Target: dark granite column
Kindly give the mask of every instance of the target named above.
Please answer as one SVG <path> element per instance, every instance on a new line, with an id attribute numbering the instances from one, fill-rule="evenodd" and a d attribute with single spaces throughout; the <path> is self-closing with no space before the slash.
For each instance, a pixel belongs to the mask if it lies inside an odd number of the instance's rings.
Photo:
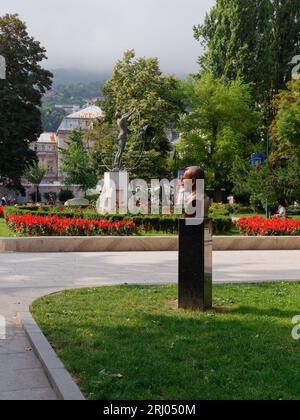
<path id="1" fill-rule="evenodd" d="M 186 224 L 186 219 L 180 219 L 179 224 L 179 308 L 203 311 L 208 310 L 212 308 L 212 227 L 210 219 L 205 219 L 205 222 L 197 224 L 191 225 Z M 195 224 L 197 219 L 193 219 Z"/>

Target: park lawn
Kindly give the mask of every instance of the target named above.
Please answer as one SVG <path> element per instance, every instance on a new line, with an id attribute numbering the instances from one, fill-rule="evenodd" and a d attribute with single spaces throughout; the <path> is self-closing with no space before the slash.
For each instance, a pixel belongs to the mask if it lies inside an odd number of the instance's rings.
<path id="1" fill-rule="evenodd" d="M 235 224 L 234 224 L 229 232 L 214 233 L 214 236 L 241 236 L 241 234 L 237 228 Z M 154 237 L 161 236 L 178 236 L 178 233 L 174 233 L 156 232 L 148 232 L 142 231 L 141 234 L 141 236 L 149 236 L 151 237 L 156 236 Z"/>
<path id="2" fill-rule="evenodd" d="M 176 306 L 177 286 L 125 286 L 96 288 L 68 291 L 40 299 L 33 304 L 31 309 L 34 317 L 66 366 L 75 378 L 87 398 L 96 400 L 109 399 L 115 400 L 166 399 L 174 400 L 225 399 L 264 399 L 268 400 L 291 399 L 300 400 L 300 342 L 292 339 L 292 318 L 300 312 L 300 283 L 277 283 L 275 284 L 214 286 L 214 304 L 224 308 L 204 314 L 180 310 Z M 231 312 L 225 310 L 229 307 L 233 308 Z"/>
<path id="3" fill-rule="evenodd" d="M 178 233 L 166 233 L 162 231 L 156 231 L 158 232 L 153 231 L 149 232 L 141 231 L 140 235 L 142 236 L 149 237 L 149 236 L 152 237 L 169 236 L 178 236 Z"/>
<path id="4" fill-rule="evenodd" d="M 247 218 L 258 217 L 256 216 L 260 217 L 264 217 L 265 219 L 266 215 L 267 214 L 249 213 L 234 213 L 229 215 L 231 216 L 229 217 L 236 218 L 234 219 L 239 218 L 243 218 L 245 217 Z"/>
<path id="5" fill-rule="evenodd" d="M 0 221 L 0 237 L 12 237 L 17 235 L 15 234 L 9 230 L 6 224 L 5 219 L 1 218 Z"/>

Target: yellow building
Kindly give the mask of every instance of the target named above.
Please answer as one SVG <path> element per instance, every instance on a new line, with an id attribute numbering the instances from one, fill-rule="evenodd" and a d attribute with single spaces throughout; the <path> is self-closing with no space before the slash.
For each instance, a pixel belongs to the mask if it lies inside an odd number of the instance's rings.
<path id="1" fill-rule="evenodd" d="M 49 183 L 57 181 L 58 177 L 58 152 L 57 137 L 55 133 L 43 133 L 36 142 L 32 145 L 32 149 L 34 149 L 37 155 L 39 161 L 39 165 L 47 170 L 45 175 L 44 180 Z"/>

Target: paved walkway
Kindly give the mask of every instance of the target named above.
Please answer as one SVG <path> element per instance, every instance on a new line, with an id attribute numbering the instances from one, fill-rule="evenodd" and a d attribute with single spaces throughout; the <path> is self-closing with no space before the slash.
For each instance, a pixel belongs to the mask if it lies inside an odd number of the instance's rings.
<path id="1" fill-rule="evenodd" d="M 125 283 L 167 283 L 176 281 L 177 275 L 177 254 L 171 252 L 159 253 L 101 253 L 57 254 L 28 254 L 0 253 L 0 314 L 6 317 L 8 325 L 8 335 L 7 340 L 0 340 L 0 400 L 13 399 L 37 400 L 42 399 L 55 399 L 55 395 L 50 386 L 39 363 L 32 352 L 24 334 L 14 318 L 20 307 L 27 307 L 36 297 L 67 288 L 70 288 Z M 262 251 L 258 252 L 214 252 L 214 281 L 219 282 L 225 282 L 287 280 L 300 280 L 300 251 L 274 252 Z"/>

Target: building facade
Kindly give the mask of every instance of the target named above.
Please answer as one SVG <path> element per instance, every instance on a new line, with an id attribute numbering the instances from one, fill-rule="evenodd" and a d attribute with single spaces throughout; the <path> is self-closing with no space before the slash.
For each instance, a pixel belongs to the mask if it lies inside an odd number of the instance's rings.
<path id="1" fill-rule="evenodd" d="M 39 161 L 39 165 L 47 171 L 43 180 L 50 183 L 58 180 L 58 152 L 57 137 L 55 133 L 43 133 L 39 138 L 36 143 L 32 144 L 32 148 L 36 153 Z"/>
<path id="2" fill-rule="evenodd" d="M 92 129 L 95 122 L 103 117 L 102 109 L 93 105 L 71 114 L 64 118 L 58 129 L 57 133 L 43 133 L 36 142 L 31 145 L 32 150 L 36 152 L 40 166 L 46 169 L 46 174 L 40 187 L 40 191 L 44 202 L 45 200 L 44 193 L 51 192 L 59 193 L 63 189 L 71 189 L 76 197 L 81 197 L 82 191 L 76 186 L 70 186 L 66 187 L 64 183 L 64 175 L 60 170 L 61 163 L 60 148 L 64 149 L 68 147 L 68 139 L 73 130 L 81 130 L 86 134 Z M 20 201 L 27 202 L 31 200 L 31 194 L 34 190 L 33 186 L 29 184 L 28 185 L 24 179 L 24 186 L 26 190 L 26 197 Z"/>
<path id="3" fill-rule="evenodd" d="M 58 129 L 57 134 L 58 148 L 66 148 L 69 135 L 75 130 L 82 130 L 85 134 L 92 129 L 95 122 L 103 117 L 104 115 L 100 107 L 94 106 L 90 106 L 77 112 L 71 114 L 64 118 Z"/>

